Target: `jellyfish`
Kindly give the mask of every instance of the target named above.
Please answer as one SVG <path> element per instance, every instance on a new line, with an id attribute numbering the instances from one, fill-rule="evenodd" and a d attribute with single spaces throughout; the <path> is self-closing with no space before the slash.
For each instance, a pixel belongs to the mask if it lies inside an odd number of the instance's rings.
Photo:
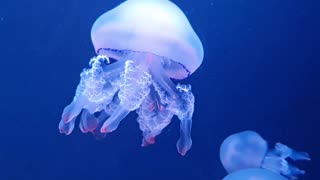
<path id="1" fill-rule="evenodd" d="M 248 168 L 250 169 L 245 169 L 238 171 L 237 171 L 234 173 L 232 173 L 225 177 L 223 180 L 287 180 L 285 177 L 281 176 L 278 174 L 268 170 L 259 168 Z"/>
<path id="2" fill-rule="evenodd" d="M 288 158 L 292 162 L 300 160 L 310 160 L 308 153 L 296 151 L 289 147 L 281 143 L 276 143 L 274 148 L 269 149 L 266 141 L 257 133 L 253 131 L 245 131 L 231 135 L 224 140 L 220 148 L 220 159 L 224 167 L 229 174 L 224 180 L 231 180 L 252 179 L 256 178 L 258 180 L 277 180 L 296 179 L 298 175 L 303 175 L 306 171 L 301 170 L 287 161 Z"/>
<path id="3" fill-rule="evenodd" d="M 155 138 L 171 121 L 174 115 L 180 120 L 180 137 L 176 145 L 179 153 L 184 156 L 191 147 L 192 143 L 191 134 L 192 120 L 195 99 L 189 84 L 182 84 L 173 82 L 189 77 L 201 65 L 204 54 L 202 43 L 184 14 L 176 5 L 167 0 L 130 0 L 124 2 L 115 8 L 101 15 L 95 22 L 91 30 L 91 37 L 95 51 L 97 55 L 90 60 L 88 68 L 82 71 L 73 101 L 65 107 L 59 125 L 60 132 L 68 135 L 73 131 L 77 117 L 80 116 L 79 129 L 85 133 L 90 132 L 98 136 L 102 136 L 117 129 L 121 121 L 132 111 L 136 111 L 138 115 L 137 120 L 143 135 L 142 146 L 146 146 L 155 142 Z"/>

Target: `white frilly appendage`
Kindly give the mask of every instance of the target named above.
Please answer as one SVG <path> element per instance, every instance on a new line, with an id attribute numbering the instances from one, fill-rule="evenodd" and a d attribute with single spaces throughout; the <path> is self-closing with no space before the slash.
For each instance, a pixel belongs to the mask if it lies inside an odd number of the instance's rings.
<path id="1" fill-rule="evenodd" d="M 64 110 L 62 115 L 62 119 L 59 125 L 60 132 L 69 135 L 73 131 L 75 123 L 76 117 L 82 112 L 80 120 L 80 129 L 84 132 L 100 133 L 96 130 L 106 118 L 112 114 L 115 108 L 118 106 L 119 102 L 118 98 L 114 95 L 119 91 L 120 85 L 120 77 L 119 79 L 121 68 L 117 64 L 113 64 L 108 67 L 105 65 L 109 63 L 108 57 L 100 55 L 99 56 L 92 58 L 89 64 L 92 67 L 89 69 L 84 69 L 80 76 L 81 78 L 80 82 L 77 88 L 75 96 L 73 99 L 72 103 L 67 106 Z M 101 112 L 98 117 L 94 116 L 94 112 Z M 109 69 L 108 73 L 105 72 Z"/>
<path id="2" fill-rule="evenodd" d="M 187 151 L 191 148 L 192 142 L 191 137 L 192 117 L 194 109 L 194 97 L 191 91 L 191 85 L 182 85 L 178 84 L 175 91 L 177 91 L 173 97 L 157 83 L 153 83 L 152 90 L 146 99 L 137 111 L 139 116 L 138 121 L 144 137 L 142 142 L 142 146 L 145 146 L 149 144 L 153 144 L 155 140 L 155 136 L 159 135 L 164 128 L 169 124 L 173 116 L 173 115 L 177 115 L 180 120 L 180 138 L 177 143 L 177 150 L 181 155 L 185 155 Z"/>
<path id="3" fill-rule="evenodd" d="M 175 85 L 166 74 L 162 67 L 161 60 L 157 57 L 147 59 L 131 58 L 127 60 L 119 60 L 111 65 L 108 57 L 104 55 L 99 55 L 91 59 L 90 63 L 91 69 L 84 69 L 81 75 L 81 79 L 76 91 L 76 94 L 71 104 L 66 107 L 63 112 L 59 127 L 61 133 L 69 134 L 73 131 L 77 116 L 82 112 L 79 125 L 82 132 L 90 132 L 102 138 L 106 133 L 114 131 L 122 120 L 132 111 L 136 110 L 138 114 L 137 120 L 143 133 L 142 147 L 154 143 L 156 137 L 170 122 L 174 114 L 181 120 L 180 129 L 180 138 L 177 143 L 178 152 L 183 156 L 191 148 L 192 142 L 191 137 L 192 117 L 194 109 L 194 97 L 191 91 L 191 85 Z"/>
<path id="4" fill-rule="evenodd" d="M 288 178 L 289 179 L 297 179 L 297 176 L 305 174 L 305 171 L 300 169 L 289 163 L 286 159 L 288 158 L 292 161 L 306 160 L 310 160 L 310 157 L 308 153 L 304 152 L 298 152 L 285 145 L 281 143 L 276 143 L 274 149 L 272 149 L 266 154 L 265 159 L 264 159 L 262 164 L 262 168 L 267 169 L 280 174 Z"/>

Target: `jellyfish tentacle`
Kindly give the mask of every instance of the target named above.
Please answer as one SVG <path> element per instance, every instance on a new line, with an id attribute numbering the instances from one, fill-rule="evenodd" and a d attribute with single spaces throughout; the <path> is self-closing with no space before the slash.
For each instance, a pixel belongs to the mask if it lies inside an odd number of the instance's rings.
<path id="1" fill-rule="evenodd" d="M 173 107 L 171 107 L 173 112 L 177 115 L 180 120 L 180 137 L 178 141 L 176 146 L 178 151 L 181 155 L 185 155 L 187 151 L 191 148 L 192 144 L 191 134 L 192 122 L 192 118 L 194 110 L 194 103 L 195 99 L 194 96 L 191 91 L 191 87 L 190 85 L 186 85 L 178 84 L 176 88 L 179 92 L 179 98 L 174 102 L 176 102 Z"/>
<path id="2" fill-rule="evenodd" d="M 141 104 L 147 95 L 149 94 L 150 90 L 149 86 L 150 86 L 152 82 L 152 78 L 147 69 L 141 68 L 133 61 L 129 60 L 125 63 L 125 70 L 123 74 L 122 75 L 120 89 L 119 93 L 120 105 L 124 106 L 127 109 L 131 111 L 136 110 Z"/>
<path id="3" fill-rule="evenodd" d="M 298 160 L 310 160 L 308 153 L 302 152 L 298 152 L 285 145 L 281 143 L 276 143 L 275 148 L 269 151 L 265 157 L 262 163 L 261 167 L 275 172 L 283 175 L 290 179 L 296 179 L 298 175 L 302 175 L 305 174 L 305 171 L 300 169 L 287 161 L 286 158 L 289 158 L 293 160 L 293 161 Z"/>
<path id="4" fill-rule="evenodd" d="M 180 121 L 180 137 L 176 145 L 177 147 L 178 152 L 182 155 L 185 155 L 187 151 L 191 148 L 192 144 L 191 133 L 192 124 L 192 120 L 190 119 L 185 119 Z"/>
<path id="5" fill-rule="evenodd" d="M 112 131 L 116 130 L 122 119 L 124 119 L 130 112 L 130 110 L 128 110 L 121 106 L 118 106 L 114 113 L 104 122 L 102 127 L 101 130 L 102 133 L 112 132 Z"/>
<path id="6" fill-rule="evenodd" d="M 104 72 L 104 78 L 107 79 L 120 79 L 120 74 L 123 72 L 124 68 L 123 69 L 125 61 L 117 61 L 111 64 L 109 64 L 110 62 L 109 58 L 105 55 L 97 55 L 102 57 L 100 61 L 102 65 L 103 66 L 101 66 Z M 106 59 L 107 58 L 109 59 Z"/>
<path id="7" fill-rule="evenodd" d="M 191 91 L 191 85 L 183 85 L 179 84 L 176 86 L 168 77 L 163 75 L 165 73 L 161 73 L 163 70 L 161 63 L 163 61 L 153 61 L 156 65 L 152 66 L 151 70 L 154 80 L 154 89 L 158 94 L 160 102 L 163 105 L 164 109 L 172 113 L 173 114 L 177 115 L 180 120 L 180 137 L 177 143 L 177 147 L 178 151 L 181 155 L 185 155 L 187 151 L 191 148 L 192 144 L 191 135 L 192 121 L 192 117 L 194 109 L 194 97 Z M 172 117 L 170 116 L 169 123 Z M 157 67 L 157 69 L 153 68 Z"/>
<path id="8" fill-rule="evenodd" d="M 155 113 L 156 107 L 154 99 L 153 99 L 149 94 L 141 105 L 140 108 L 136 111 L 138 115 L 137 122 L 139 123 L 139 127 L 140 129 L 143 133 L 143 137 L 141 146 L 145 147 L 146 146 L 154 143 L 154 136 L 151 135 L 152 132 L 154 127 L 155 127 L 155 123 L 152 121 L 154 116 L 156 115 Z"/>
<path id="9" fill-rule="evenodd" d="M 169 96 L 174 99 L 178 94 L 178 91 L 176 90 L 176 86 L 169 77 L 165 75 L 166 73 L 162 67 L 163 66 L 162 63 L 165 63 L 161 60 L 159 59 L 155 59 L 151 62 L 154 64 L 150 67 L 150 73 L 151 73 L 155 83 L 155 88 L 158 88 L 157 93 L 158 92 L 159 92 L 158 90 L 163 91 L 170 94 L 169 95 Z M 162 68 L 159 68 L 160 67 Z M 161 89 L 163 90 L 160 90 Z"/>
<path id="10" fill-rule="evenodd" d="M 92 59 L 90 64 L 93 64 L 91 65 L 91 69 L 85 70 L 84 71 L 81 75 L 81 83 L 79 84 L 83 84 L 84 89 L 81 93 L 81 95 L 85 96 L 88 100 L 91 103 L 87 103 L 85 107 L 83 107 L 87 109 L 92 113 L 97 112 L 102 110 L 112 101 L 115 94 L 116 94 L 120 87 L 120 83 L 118 82 L 117 77 L 112 77 L 106 78 L 106 73 L 103 67 L 106 66 L 103 62 L 103 58 L 106 56 L 99 57 L 101 56 L 99 54 L 97 57 Z"/>
<path id="11" fill-rule="evenodd" d="M 91 132 L 96 139 L 101 139 L 105 137 L 106 135 L 105 133 L 101 133 L 100 128 L 101 128 L 104 121 L 109 117 L 110 117 L 110 115 L 108 111 L 109 110 L 104 109 L 106 110 L 101 111 L 99 115 L 97 117 L 98 124 L 96 128 L 91 131 Z M 110 104 L 105 108 L 107 108 L 112 104 L 114 103 L 112 103 Z"/>
<path id="12" fill-rule="evenodd" d="M 62 114 L 61 121 L 64 121 L 64 123 L 68 123 L 75 119 L 81 112 L 82 108 L 86 105 L 87 101 L 83 96 L 76 96 L 72 102 L 67 106 L 64 109 Z"/>
<path id="13" fill-rule="evenodd" d="M 138 116 L 137 121 L 138 121 L 140 130 L 143 132 L 143 137 L 141 146 L 145 146 L 156 143 L 155 142 L 155 137 L 160 134 L 163 129 L 170 123 L 173 116 L 173 113 L 165 108 L 166 104 L 161 101 L 161 95 L 156 91 L 154 86 L 152 86 L 150 94 L 148 95 L 137 111 Z M 152 84 L 155 85 L 155 82 Z"/>
<path id="14" fill-rule="evenodd" d="M 296 151 L 289 147 L 279 142 L 275 144 L 275 152 L 279 154 L 284 158 L 288 158 L 287 157 L 293 160 L 293 161 L 302 160 L 310 160 L 310 157 L 308 153 L 306 152 L 300 152 Z"/>
<path id="15" fill-rule="evenodd" d="M 105 133 L 114 131 L 118 126 L 122 119 L 126 117 L 130 112 L 139 108 L 142 103 L 148 94 L 149 94 L 150 90 L 149 86 L 151 85 L 152 79 L 151 75 L 148 73 L 148 69 L 142 64 L 136 63 L 131 60 L 127 60 L 125 64 L 124 72 L 121 76 L 121 82 L 119 91 L 118 96 L 120 100 L 120 104 L 112 115 L 106 120 L 101 129 L 101 132 Z"/>
<path id="16" fill-rule="evenodd" d="M 59 125 L 60 132 L 63 133 L 69 134 L 73 131 L 72 125 L 76 119 L 76 118 L 81 112 L 84 109 L 88 111 L 87 113 L 93 114 L 93 113 L 101 111 L 110 103 L 111 103 L 114 96 L 118 91 L 120 87 L 119 81 L 115 75 L 106 79 L 107 74 L 103 68 L 109 61 L 107 57 L 103 55 L 99 55 L 92 58 L 89 63 L 90 67 L 89 69 L 84 69 L 79 77 L 81 77 L 79 85 L 77 87 L 75 95 L 71 104 L 65 107 L 63 112 L 61 121 Z M 85 128 L 83 125 L 87 123 L 82 122 L 81 128 Z M 85 114 L 82 121 L 87 118 Z M 68 123 L 72 123 L 69 126 Z M 88 130 L 82 129 L 84 131 Z M 116 70 L 119 71 L 119 69 Z"/>
<path id="17" fill-rule="evenodd" d="M 75 121 L 76 117 L 73 118 L 66 123 L 64 120 L 61 120 L 59 123 L 59 129 L 60 133 L 63 133 L 67 135 L 71 134 L 73 130 L 75 125 Z"/>
<path id="18" fill-rule="evenodd" d="M 99 123 L 98 117 L 97 119 L 94 115 L 95 114 L 91 114 L 88 110 L 84 109 L 83 108 L 83 112 L 82 112 L 80 121 L 79 126 L 80 130 L 84 133 L 90 132 L 94 131 L 97 127 Z"/>

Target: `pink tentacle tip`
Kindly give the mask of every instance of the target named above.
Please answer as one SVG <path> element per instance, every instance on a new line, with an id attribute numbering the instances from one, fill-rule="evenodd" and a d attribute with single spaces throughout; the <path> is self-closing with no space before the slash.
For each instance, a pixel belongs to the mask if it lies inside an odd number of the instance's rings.
<path id="1" fill-rule="evenodd" d="M 148 140 L 149 145 L 150 144 L 154 144 L 155 142 L 155 137 L 150 137 Z"/>
<path id="2" fill-rule="evenodd" d="M 146 147 L 147 146 L 155 143 L 155 137 L 151 137 L 148 139 L 143 139 L 143 143 L 141 145 L 142 147 Z"/>
<path id="3" fill-rule="evenodd" d="M 143 141 L 141 145 L 141 147 L 146 147 L 150 144 L 146 143 L 146 141 Z"/>
<path id="4" fill-rule="evenodd" d="M 72 121 L 75 116 L 71 116 L 71 114 L 70 113 L 66 113 L 64 114 L 63 114 L 61 118 L 65 123 L 70 123 L 68 122 Z"/>
<path id="5" fill-rule="evenodd" d="M 102 133 L 107 133 L 108 131 L 106 126 L 103 126 L 100 131 Z"/>
<path id="6" fill-rule="evenodd" d="M 183 156 L 185 156 L 188 150 L 187 148 L 183 148 L 177 151 Z"/>
<path id="7" fill-rule="evenodd" d="M 71 133 L 72 132 L 65 128 L 60 128 L 59 130 L 61 134 L 70 135 Z"/>
<path id="8" fill-rule="evenodd" d="M 89 124 L 91 125 L 87 127 L 87 131 L 93 132 L 98 126 L 98 123 L 94 124 Z"/>

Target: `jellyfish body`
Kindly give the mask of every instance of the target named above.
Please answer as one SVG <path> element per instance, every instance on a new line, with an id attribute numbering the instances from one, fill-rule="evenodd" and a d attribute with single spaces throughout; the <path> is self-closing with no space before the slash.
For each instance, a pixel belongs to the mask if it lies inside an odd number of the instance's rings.
<path id="1" fill-rule="evenodd" d="M 224 178 L 222 179 L 225 180 L 287 180 L 287 179 L 280 175 L 271 171 L 259 168 L 251 168 L 247 169 L 244 169 L 239 171 L 235 171 L 235 172 L 230 174 Z"/>
<path id="2" fill-rule="evenodd" d="M 308 154 L 304 152 L 298 152 L 281 143 L 277 143 L 273 149 L 269 149 L 266 141 L 257 133 L 253 131 L 245 131 L 231 135 L 224 140 L 220 148 L 220 159 L 224 167 L 229 174 L 225 180 L 237 180 L 242 178 L 240 177 L 259 177 L 258 180 L 269 179 L 273 179 L 277 180 L 282 178 L 295 179 L 297 175 L 301 175 L 305 173 L 304 171 L 299 169 L 292 164 L 288 163 L 286 159 L 291 159 L 291 161 L 304 160 L 311 160 Z M 256 175 L 260 173 L 260 177 Z"/>
<path id="3" fill-rule="evenodd" d="M 177 148 L 180 154 L 184 155 L 190 148 L 192 144 L 191 135 L 192 117 L 194 109 L 194 99 L 190 85 L 174 84 L 171 79 L 185 79 L 199 67 L 203 58 L 203 48 L 201 42 L 192 28 L 186 17 L 180 9 L 168 0 L 130 0 L 107 12 L 97 19 L 92 28 L 91 37 L 97 56 L 91 59 L 89 69 L 84 69 L 72 103 L 65 108 L 59 125 L 60 133 L 70 134 L 74 128 L 76 118 L 81 112 L 80 127 L 82 131 L 104 136 L 106 133 L 114 131 L 122 120 L 132 111 L 136 111 L 138 115 L 137 121 L 143 133 L 142 146 L 153 144 L 156 136 L 168 125 L 175 114 L 180 120 L 180 138 L 177 143 Z M 110 58 L 115 59 L 116 63 L 110 63 Z"/>

